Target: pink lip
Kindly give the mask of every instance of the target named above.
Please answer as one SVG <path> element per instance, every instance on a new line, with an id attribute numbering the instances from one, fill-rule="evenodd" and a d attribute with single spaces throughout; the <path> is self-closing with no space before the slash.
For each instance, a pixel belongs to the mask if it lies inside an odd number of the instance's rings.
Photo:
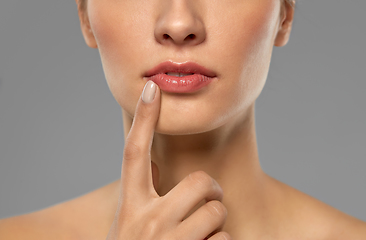
<path id="1" fill-rule="evenodd" d="M 197 91 L 210 83 L 216 76 L 216 75 L 213 71 L 209 70 L 204 67 L 193 62 L 175 63 L 171 61 L 167 61 L 158 65 L 152 69 L 146 72 L 145 76 L 147 80 L 151 80 L 155 82 L 163 91 L 175 93 L 189 93 Z M 192 73 L 192 75 L 185 76 L 181 77 L 172 76 L 165 74 L 169 72 L 180 73 Z"/>

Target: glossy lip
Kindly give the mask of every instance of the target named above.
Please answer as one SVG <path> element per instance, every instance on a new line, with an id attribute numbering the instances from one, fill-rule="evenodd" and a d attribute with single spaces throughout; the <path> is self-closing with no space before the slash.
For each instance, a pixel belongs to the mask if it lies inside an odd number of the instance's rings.
<path id="1" fill-rule="evenodd" d="M 212 71 L 196 63 L 188 61 L 183 63 L 178 63 L 171 61 L 167 61 L 161 63 L 155 67 L 145 73 L 145 77 L 150 77 L 157 74 L 164 74 L 168 72 L 188 73 L 199 74 L 206 76 L 211 78 L 216 77 L 216 74 Z"/>
<path id="2" fill-rule="evenodd" d="M 145 73 L 146 80 L 150 80 L 154 81 L 158 85 L 160 89 L 167 92 L 178 93 L 190 93 L 195 92 L 208 85 L 216 76 L 214 72 L 196 63 L 188 61 L 183 63 L 176 63 L 172 61 L 163 62 Z M 180 73 L 191 73 L 191 75 L 180 77 L 172 76 L 165 74 L 169 72 Z"/>

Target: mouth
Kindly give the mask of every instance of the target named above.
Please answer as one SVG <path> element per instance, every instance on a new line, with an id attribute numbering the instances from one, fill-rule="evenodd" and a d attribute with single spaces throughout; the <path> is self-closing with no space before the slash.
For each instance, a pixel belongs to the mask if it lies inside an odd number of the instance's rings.
<path id="1" fill-rule="evenodd" d="M 212 82 L 212 80 L 216 78 L 216 73 L 196 63 L 190 61 L 182 63 L 177 63 L 170 61 L 165 61 L 145 73 L 145 79 L 154 81 L 163 91 L 174 93 L 190 93 L 198 91 Z"/>
<path id="2" fill-rule="evenodd" d="M 166 74 L 174 76 L 178 76 L 177 75 L 179 72 L 180 76 L 187 75 L 198 74 L 213 78 L 214 77 L 216 77 L 216 73 L 196 63 L 188 61 L 183 63 L 176 63 L 172 61 L 167 61 L 161 63 L 155 67 L 151 69 L 145 73 L 145 77 L 150 77 L 157 74 Z"/>
<path id="3" fill-rule="evenodd" d="M 169 72 L 165 73 L 166 75 L 178 77 L 183 77 L 186 76 L 195 74 L 193 73 L 188 73 L 174 72 Z"/>

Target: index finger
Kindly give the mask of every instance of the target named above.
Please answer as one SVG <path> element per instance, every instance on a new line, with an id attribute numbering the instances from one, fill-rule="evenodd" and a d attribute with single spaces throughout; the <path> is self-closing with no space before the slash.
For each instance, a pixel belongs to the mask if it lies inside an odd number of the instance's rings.
<path id="1" fill-rule="evenodd" d="M 131 128 L 126 138 L 121 173 L 121 193 L 123 198 L 133 199 L 132 201 L 140 200 L 149 196 L 153 193 L 157 195 L 153 186 L 150 152 L 155 128 L 159 116 L 160 108 L 160 89 L 154 82 L 150 80 L 146 84 L 137 104 Z"/>

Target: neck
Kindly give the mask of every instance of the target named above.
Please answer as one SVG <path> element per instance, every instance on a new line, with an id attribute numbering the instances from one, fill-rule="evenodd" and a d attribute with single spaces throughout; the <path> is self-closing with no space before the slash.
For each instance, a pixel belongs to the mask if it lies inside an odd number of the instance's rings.
<path id="1" fill-rule="evenodd" d="M 259 209 L 263 209 L 264 199 L 264 183 L 265 175 L 261 169 L 258 156 L 255 128 L 254 111 L 254 103 L 248 110 L 231 121 L 212 131 L 197 134 L 185 135 L 168 135 L 155 133 L 151 151 L 151 160 L 156 163 L 159 169 L 159 185 L 156 192 L 161 196 L 168 192 L 189 174 L 199 170 L 203 170 L 217 181 L 223 189 L 224 194 L 223 203 L 228 210 L 228 214 L 224 229 L 234 236 L 239 229 L 235 229 L 239 222 L 242 224 L 253 222 L 258 214 Z M 132 123 L 132 119 L 123 112 L 125 137 L 127 135 Z M 192 212 L 205 203 L 203 201 L 196 209 L 192 209 Z"/>

